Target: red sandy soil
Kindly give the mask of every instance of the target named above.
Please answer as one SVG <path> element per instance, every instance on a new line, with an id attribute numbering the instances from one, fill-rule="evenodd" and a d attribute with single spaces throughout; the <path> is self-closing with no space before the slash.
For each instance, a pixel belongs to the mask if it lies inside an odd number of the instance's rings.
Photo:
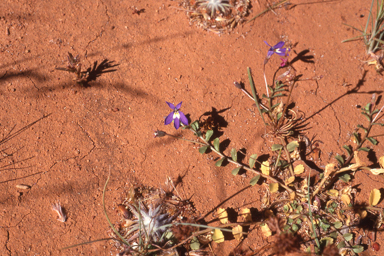
<path id="1" fill-rule="evenodd" d="M 230 148 L 245 148 L 248 156 L 255 153 L 259 155 L 268 154 L 269 139 L 263 140 L 264 126 L 252 102 L 233 85 L 233 81 L 244 81 L 246 90 L 250 91 L 246 68 L 252 69 L 257 91 L 265 93 L 262 65 L 268 49 L 263 40 L 272 45 L 282 40 L 291 45 L 290 59 L 302 56 L 292 64 L 302 78 L 323 77 L 317 81 L 311 80 L 298 82 L 292 97 L 296 111 L 304 113 L 310 124 L 307 136 L 321 140 L 321 167 L 331 161 L 336 153 L 345 153 L 341 147 L 349 141 L 350 136 L 357 124 L 366 122 L 358 107 L 370 102 L 373 92 L 381 96 L 384 89 L 382 76 L 376 73 L 373 67 L 365 64 L 366 54 L 362 41 L 341 44 L 341 40 L 359 35 L 343 23 L 362 28 L 365 24 L 371 1 L 363 0 L 328 1 L 292 1 L 296 6 L 288 10 L 281 8 L 257 18 L 254 22 L 237 27 L 232 33 L 225 33 L 219 36 L 190 24 L 185 12 L 178 9 L 178 2 L 162 0 L 92 1 L 26 1 L 2 0 L 0 4 L 0 111 L 0 130 L 4 137 L 14 128 L 14 132 L 49 114 L 48 116 L 1 145 L 3 150 L 2 165 L 0 180 L 0 255 L 115 255 L 116 251 L 111 242 L 99 242 L 59 252 L 62 247 L 107 237 L 109 229 L 102 207 L 102 192 L 107 176 L 111 175 L 106 197 L 106 206 L 113 223 L 118 223 L 119 217 L 115 210 L 131 186 L 140 185 L 163 187 L 168 176 L 175 179 L 179 176 L 184 177 L 177 190 L 184 199 L 191 198 L 198 212 L 203 215 L 227 198 L 249 185 L 251 174 L 235 177 L 230 173 L 234 166 L 214 167 L 214 154 L 201 155 L 193 145 L 169 138 L 153 138 L 153 130 L 160 129 L 176 135 L 183 134 L 181 130 L 175 131 L 172 125 L 164 126 L 164 118 L 170 110 L 164 101 L 176 103 L 183 101 L 182 110 L 193 120 L 198 119 L 202 114 L 215 108 L 228 123 L 220 140 L 230 139 L 230 143 L 224 152 L 229 155 Z M 75 84 L 72 74 L 56 70 L 55 67 L 65 67 L 67 52 L 80 55 L 82 64 L 85 69 L 108 60 L 115 71 L 103 73 L 85 87 Z M 261 186 L 256 185 L 231 198 L 221 207 L 237 209 L 244 206 L 260 209 Z M 366 202 L 373 187 L 383 190 L 383 178 L 361 170 L 352 184 L 361 184 L 358 199 Z M 257 228 L 243 241 L 243 247 L 255 250 L 268 243 Z M 50 206 L 59 200 L 69 216 L 67 222 L 60 223 Z M 238 243 L 234 240 L 214 246 L 215 255 L 227 255 Z M 269 83 L 281 60 L 274 55 L 267 65 L 267 76 Z M 252 1 L 250 17 L 266 9 L 267 1 Z M 384 155 L 383 141 L 379 138 L 379 144 L 374 149 L 373 158 Z M 377 242 L 384 246 L 383 233 L 377 233 Z M 28 190 L 17 189 L 18 183 L 31 186 Z M 373 129 L 372 134 L 384 133 L 378 126 Z M 380 255 L 369 248 L 365 255 Z M 132 5 L 143 12 L 138 14 L 133 13 Z M 185 133 L 184 137 L 193 138 L 191 134 Z M 383 199 L 377 207 L 384 207 Z"/>

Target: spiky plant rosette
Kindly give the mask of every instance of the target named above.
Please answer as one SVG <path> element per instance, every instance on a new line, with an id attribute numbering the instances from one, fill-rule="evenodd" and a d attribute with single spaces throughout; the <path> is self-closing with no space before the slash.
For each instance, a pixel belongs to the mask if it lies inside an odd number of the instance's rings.
<path id="1" fill-rule="evenodd" d="M 219 32 L 219 33 L 227 30 L 231 30 L 243 22 L 245 17 L 248 15 L 250 4 L 249 0 L 181 0 L 181 6 L 186 9 L 191 24 L 193 23 L 202 28 L 209 31 Z"/>
<path id="2" fill-rule="evenodd" d="M 120 255 L 145 255 L 150 254 L 150 249 L 165 249 L 173 246 L 173 236 L 171 230 L 172 226 L 171 224 L 180 222 L 184 215 L 193 211 L 191 206 L 187 204 L 178 197 L 170 193 L 166 193 L 164 190 L 150 187 L 140 187 L 130 189 L 127 196 L 122 203 L 118 207 L 121 214 L 122 218 L 118 231 L 126 240 L 130 244 L 119 243 L 117 248 L 121 251 Z"/>

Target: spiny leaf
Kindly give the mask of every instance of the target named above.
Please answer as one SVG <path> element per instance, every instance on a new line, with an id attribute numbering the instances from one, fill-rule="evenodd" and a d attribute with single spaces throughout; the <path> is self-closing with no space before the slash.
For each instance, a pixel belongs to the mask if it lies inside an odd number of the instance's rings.
<path id="1" fill-rule="evenodd" d="M 341 166 L 344 164 L 344 160 L 342 156 L 340 155 L 336 155 L 335 158 L 339 163 Z"/>
<path id="2" fill-rule="evenodd" d="M 260 174 L 254 177 L 250 180 L 250 185 L 253 186 L 257 183 L 260 178 L 261 175 Z"/>
<path id="3" fill-rule="evenodd" d="M 283 145 L 279 144 L 273 144 L 272 147 L 272 151 L 276 151 L 282 149 L 283 147 Z"/>
<path id="4" fill-rule="evenodd" d="M 202 154 L 204 154 L 209 147 L 209 145 L 205 145 L 207 146 L 203 146 L 199 148 L 199 152 Z"/>
<path id="5" fill-rule="evenodd" d="M 370 150 L 370 148 L 364 147 L 362 148 L 357 149 L 358 151 L 362 151 L 369 152 Z"/>
<path id="6" fill-rule="evenodd" d="M 220 150 L 220 146 L 219 148 L 220 143 L 220 139 L 219 138 L 215 138 L 213 142 L 214 146 L 215 149 L 217 149 L 215 150 L 219 152 Z"/>
<path id="7" fill-rule="evenodd" d="M 299 142 L 297 141 L 294 141 L 290 142 L 287 146 L 287 148 L 288 152 L 292 152 L 293 151 L 299 146 Z"/>
<path id="8" fill-rule="evenodd" d="M 257 158 L 257 154 L 253 154 L 253 156 L 252 154 L 249 160 L 249 164 L 250 168 L 252 168 L 256 165 L 255 164 Z"/>
<path id="9" fill-rule="evenodd" d="M 231 173 L 232 173 L 232 175 L 236 176 L 240 170 L 241 169 L 241 165 L 240 167 L 238 167 L 234 169 L 233 169 Z"/>
<path id="10" fill-rule="evenodd" d="M 370 141 L 373 145 L 377 145 L 378 141 L 372 137 L 367 137 L 366 139 Z"/>
<path id="11" fill-rule="evenodd" d="M 209 130 L 206 132 L 205 138 L 206 142 L 207 140 L 208 142 L 213 134 L 213 130 Z"/>
<path id="12" fill-rule="evenodd" d="M 225 159 L 225 157 L 222 158 L 215 163 L 215 166 L 220 167 Z"/>
<path id="13" fill-rule="evenodd" d="M 232 148 L 231 151 L 231 156 L 233 161 L 237 162 L 237 152 L 235 148 Z"/>

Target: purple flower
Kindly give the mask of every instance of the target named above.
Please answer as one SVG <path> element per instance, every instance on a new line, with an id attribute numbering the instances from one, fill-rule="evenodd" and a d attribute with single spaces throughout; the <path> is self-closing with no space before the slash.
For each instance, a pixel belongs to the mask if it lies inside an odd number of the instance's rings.
<path id="1" fill-rule="evenodd" d="M 188 125 L 188 120 L 184 114 L 183 112 L 179 111 L 179 110 L 181 106 L 182 102 L 181 102 L 175 106 L 172 103 L 166 102 L 171 109 L 173 110 L 165 119 L 165 125 L 171 124 L 173 120 L 175 129 L 178 129 L 180 126 L 180 120 L 183 125 Z"/>
<path id="2" fill-rule="evenodd" d="M 285 42 L 282 41 L 277 43 L 277 44 L 273 46 L 269 45 L 266 41 L 264 41 L 267 45 L 271 47 L 268 51 L 267 58 L 268 59 L 275 53 L 281 56 L 288 56 L 287 49 L 288 48 L 281 48 L 284 46 Z"/>

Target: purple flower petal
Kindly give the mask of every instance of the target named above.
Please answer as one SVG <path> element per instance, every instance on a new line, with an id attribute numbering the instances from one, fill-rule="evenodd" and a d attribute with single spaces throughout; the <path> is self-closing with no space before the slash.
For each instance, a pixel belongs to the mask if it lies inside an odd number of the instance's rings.
<path id="1" fill-rule="evenodd" d="M 180 127 L 180 119 L 179 118 L 175 118 L 174 121 L 174 126 L 176 130 Z"/>
<path id="2" fill-rule="evenodd" d="M 176 104 L 178 105 L 174 108 L 179 109 L 180 109 L 182 104 L 182 102 L 178 103 L 180 104 Z"/>
<path id="3" fill-rule="evenodd" d="M 283 47 L 285 43 L 286 42 L 281 41 L 279 42 L 275 45 L 274 44 L 273 49 L 277 49 Z"/>
<path id="4" fill-rule="evenodd" d="M 172 103 L 166 102 L 170 108 L 174 110 L 175 108 L 175 107 Z"/>
<path id="5" fill-rule="evenodd" d="M 267 59 L 269 59 L 274 53 L 274 51 L 273 50 L 269 50 L 267 54 Z M 271 49 L 272 49 L 272 48 L 271 47 Z"/>
<path id="6" fill-rule="evenodd" d="M 188 120 L 184 114 L 183 112 L 179 111 L 180 118 L 181 122 L 185 125 L 188 125 Z"/>
<path id="7" fill-rule="evenodd" d="M 265 40 L 264 43 L 268 45 L 268 46 L 272 48 L 271 44 L 270 46 Z"/>
<path id="8" fill-rule="evenodd" d="M 166 117 L 165 121 L 165 125 L 166 125 L 170 124 L 173 120 L 173 118 L 174 112 L 172 112 Z"/>
<path id="9" fill-rule="evenodd" d="M 281 56 L 285 56 L 286 50 L 286 48 L 280 48 L 276 50 L 275 53 Z"/>

